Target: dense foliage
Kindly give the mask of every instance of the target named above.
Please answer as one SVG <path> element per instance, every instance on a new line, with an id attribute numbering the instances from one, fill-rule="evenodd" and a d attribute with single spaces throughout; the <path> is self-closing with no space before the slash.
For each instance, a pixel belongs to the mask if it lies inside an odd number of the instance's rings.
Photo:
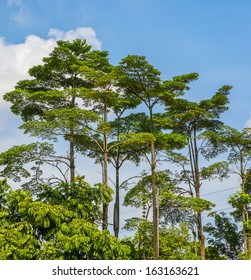
<path id="1" fill-rule="evenodd" d="M 198 73 L 187 73 L 164 81 L 160 71 L 148 62 L 144 56 L 128 55 L 116 66 L 109 64 L 108 52 L 92 50 L 86 41 L 74 40 L 73 42 L 59 41 L 50 55 L 43 59 L 43 64 L 32 67 L 29 71 L 30 79 L 19 81 L 14 90 L 5 94 L 4 99 L 11 103 L 11 111 L 24 121 L 20 128 L 27 134 L 37 138 L 37 142 L 13 146 L 0 154 L 0 244 L 0 259 L 230 259 L 251 259 L 251 179 L 251 147 L 250 128 L 239 131 L 224 124 L 220 117 L 228 108 L 231 86 L 225 84 L 209 98 L 196 102 L 185 98 L 191 83 L 199 78 Z M 212 212 L 215 205 L 201 196 L 201 190 L 207 180 L 223 180 L 234 174 L 240 177 L 240 190 L 228 199 L 233 211 L 229 214 Z M 91 185 L 85 181 L 85 158 L 92 159 L 101 169 L 102 179 Z M 124 230 L 131 233 L 130 237 L 120 237 L 121 221 L 120 207 L 122 203 L 126 207 L 135 207 L 140 215 L 123 220 Z M 114 206 L 112 224 L 114 235 L 109 232 L 108 208 Z M 125 164 L 130 164 L 134 173 L 127 176 L 123 172 Z M 212 220 L 205 225 L 203 219 L 207 214 Z M 217 161 L 218 155 L 225 156 L 225 161 Z M 121 190 L 127 194 L 121 203 Z M 53 174 L 48 173 L 48 167 L 52 168 Z M 58 153 L 59 147 L 67 147 Z M 109 165 L 115 172 L 109 173 Z"/>

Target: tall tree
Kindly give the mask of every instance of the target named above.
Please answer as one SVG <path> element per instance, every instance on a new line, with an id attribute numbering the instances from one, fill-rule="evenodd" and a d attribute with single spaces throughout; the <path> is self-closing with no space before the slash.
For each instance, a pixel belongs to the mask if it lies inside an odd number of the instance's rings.
<path id="1" fill-rule="evenodd" d="M 84 41 L 77 39 L 72 42 L 64 41 L 58 41 L 57 45 L 48 57 L 43 58 L 43 64 L 32 67 L 29 71 L 31 79 L 18 82 L 15 90 L 4 95 L 4 99 L 12 103 L 11 109 L 13 113 L 20 115 L 24 123 L 22 126 L 26 133 L 43 138 L 56 140 L 62 137 L 69 142 L 69 174 L 71 184 L 75 178 L 75 146 L 74 139 L 75 135 L 83 131 L 90 123 L 98 120 L 97 116 L 88 110 L 82 108 L 83 90 L 91 87 L 91 84 L 82 77 L 82 72 L 81 67 L 88 66 L 98 67 L 104 63 L 107 59 L 107 52 L 92 51 L 90 46 Z"/>
<path id="2" fill-rule="evenodd" d="M 107 63 L 103 69 L 95 70 L 89 67 L 81 67 L 83 77 L 89 81 L 92 85 L 92 87 L 85 95 L 88 106 L 90 103 L 93 107 L 93 110 L 102 116 L 103 122 L 99 128 L 99 130 L 103 136 L 102 142 L 101 146 L 97 141 L 95 141 L 101 149 L 103 158 L 102 163 L 103 170 L 102 171 L 102 178 L 103 182 L 104 190 L 108 187 L 108 134 L 109 130 L 108 121 L 108 114 L 109 106 L 116 96 L 112 88 L 114 83 L 114 79 L 112 73 L 112 66 Z M 108 228 L 108 204 L 104 203 L 103 206 L 103 218 L 102 227 L 104 230 Z"/>
<path id="3" fill-rule="evenodd" d="M 128 105 L 131 107 L 131 102 L 135 106 L 135 101 L 127 98 L 121 97 L 121 101 L 113 107 L 113 111 L 116 115 L 116 119 L 110 123 L 111 127 L 111 134 L 112 140 L 109 146 L 114 148 L 109 149 L 109 161 L 115 169 L 115 191 L 114 214 L 113 224 L 115 236 L 118 237 L 119 235 L 120 221 L 120 189 L 125 188 L 129 180 L 134 178 L 138 175 L 136 173 L 131 176 L 125 179 L 125 181 L 121 182 L 120 177 L 120 171 L 123 165 L 126 161 L 130 161 L 138 165 L 141 159 L 141 156 L 143 151 L 142 147 L 129 145 L 129 146 L 125 144 L 121 138 L 121 135 L 125 135 L 134 131 L 135 133 L 136 128 L 140 131 L 139 125 L 146 116 L 142 113 L 135 114 L 131 114 L 125 117 L 121 117 Z M 123 107 L 118 107 L 123 104 Z M 122 103 L 121 105 L 119 103 Z"/>
<path id="4" fill-rule="evenodd" d="M 227 170 L 229 173 L 236 174 L 240 179 L 240 184 L 241 190 L 232 196 L 230 197 L 229 201 L 231 205 L 237 209 L 236 213 L 234 214 L 235 218 L 242 220 L 243 226 L 243 231 L 244 251 L 247 256 L 251 259 L 251 247 L 250 216 L 251 215 L 250 206 L 251 197 L 250 194 L 250 179 L 251 157 L 251 128 L 245 128 L 241 131 L 228 126 L 224 126 L 217 134 L 211 135 L 215 142 L 227 148 L 228 156 L 228 163 Z M 237 214 L 241 212 L 241 217 Z"/>
<path id="5" fill-rule="evenodd" d="M 145 106 L 148 112 L 149 121 L 148 124 L 148 132 L 153 136 L 155 135 L 155 128 L 154 109 L 160 105 L 162 99 L 168 100 L 174 97 L 178 93 L 182 93 L 186 87 L 186 83 L 189 83 L 191 80 L 196 79 L 196 75 L 191 75 L 187 80 L 183 77 L 175 80 L 162 82 L 160 75 L 160 71 L 155 68 L 148 62 L 144 56 L 129 55 L 121 61 L 118 70 L 120 78 L 119 81 L 120 86 L 124 88 L 125 94 L 140 99 Z M 157 177 L 156 174 L 156 168 L 157 166 L 155 141 L 153 137 L 150 142 L 150 161 L 152 185 L 152 200 L 153 224 L 154 250 L 155 258 L 158 259 L 159 255 L 159 227 L 158 192 L 156 184 Z"/>
<path id="6" fill-rule="evenodd" d="M 102 117 L 102 122 L 94 133 L 92 141 L 94 145 L 90 145 L 91 152 L 88 154 L 100 159 L 101 159 L 103 181 L 104 189 L 108 184 L 108 173 L 109 153 L 111 150 L 118 149 L 119 144 L 117 140 L 109 145 L 109 137 L 111 133 L 111 128 L 108 119 L 109 113 L 113 113 L 117 116 L 118 128 L 119 130 L 119 120 L 125 111 L 125 110 L 133 108 L 137 106 L 137 101 L 124 97 L 121 93 L 117 81 L 117 76 L 112 65 L 107 62 L 102 65 L 99 69 L 94 69 L 90 67 L 82 67 L 82 74 L 85 80 L 89 81 L 92 86 L 90 89 L 85 92 L 86 105 L 91 106 L 91 110 Z M 108 205 L 103 204 L 103 229 L 108 228 Z M 118 190 L 116 187 L 116 202 L 118 199 Z M 117 226 L 115 225 L 116 228 L 115 233 L 116 237 L 118 235 Z M 100 153 L 103 155 L 100 157 Z"/>
<path id="7" fill-rule="evenodd" d="M 223 86 L 209 99 L 203 100 L 199 102 L 192 102 L 185 99 L 178 98 L 166 104 L 167 108 L 167 116 L 173 120 L 173 131 L 180 133 L 186 137 L 187 145 L 187 159 L 178 160 L 184 168 L 185 162 L 191 167 L 188 169 L 184 169 L 182 173 L 182 178 L 187 182 L 192 194 L 197 198 L 200 198 L 200 192 L 202 184 L 203 173 L 203 169 L 200 164 L 200 157 L 201 155 L 207 158 L 212 158 L 222 151 L 211 145 L 207 137 L 201 137 L 211 131 L 215 132 L 218 131 L 223 124 L 219 119 L 221 114 L 228 109 L 227 105 L 229 101 L 228 97 L 231 86 Z M 205 240 L 202 224 L 202 216 L 200 211 L 195 212 L 197 227 L 197 231 L 200 244 L 200 254 L 202 259 L 206 259 Z M 216 165 L 214 169 L 218 169 Z"/>
<path id="8" fill-rule="evenodd" d="M 148 110 L 149 114 L 149 121 L 150 133 L 154 135 L 153 110 L 154 106 L 156 106 L 160 99 L 159 95 L 161 92 L 161 86 L 160 72 L 151 65 L 146 61 L 145 57 L 139 56 L 128 56 L 121 61 L 120 66 L 120 70 L 122 74 L 120 79 L 120 83 L 124 88 L 128 95 L 132 95 L 140 99 L 144 103 Z M 155 258 L 158 259 L 159 257 L 159 229 L 158 196 L 156 182 L 156 160 L 154 140 L 150 140 L 151 152 L 151 160 L 150 164 L 151 166 L 152 186 L 153 216 L 153 225 L 154 247 Z"/>

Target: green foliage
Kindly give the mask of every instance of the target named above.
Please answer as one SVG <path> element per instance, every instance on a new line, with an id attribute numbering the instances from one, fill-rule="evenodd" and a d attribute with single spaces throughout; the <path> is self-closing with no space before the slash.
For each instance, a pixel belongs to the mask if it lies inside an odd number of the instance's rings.
<path id="1" fill-rule="evenodd" d="M 164 219 L 162 223 L 167 225 L 171 224 L 175 225 L 183 223 L 193 231 L 195 230 L 196 226 L 196 222 L 194 213 L 196 212 L 200 213 L 211 210 L 214 204 L 209 201 L 199 198 L 190 197 L 182 194 L 182 190 L 178 189 L 171 191 L 169 190 L 161 192 L 160 201 L 160 217 Z"/>
<path id="2" fill-rule="evenodd" d="M 201 198 L 188 197 L 179 195 L 176 195 L 171 192 L 166 192 L 164 193 L 163 194 L 163 203 L 168 200 L 173 202 L 171 204 L 176 207 L 180 208 L 182 210 L 193 210 L 197 212 L 201 212 L 211 210 L 215 205 L 209 201 L 206 200 Z"/>
<path id="3" fill-rule="evenodd" d="M 130 206 L 138 208 L 144 208 L 147 204 L 150 208 L 152 203 L 151 196 L 152 192 L 151 185 L 151 177 L 152 176 L 148 175 L 142 178 L 137 184 L 128 191 L 124 199 L 124 205 L 126 206 Z M 157 172 L 157 186 L 159 190 L 160 194 L 160 201 L 162 201 L 162 194 L 170 190 L 173 190 L 174 188 L 170 178 L 170 173 L 167 169 L 166 171 L 161 171 Z"/>
<path id="4" fill-rule="evenodd" d="M 160 232 L 160 259 L 167 260 L 165 259 L 172 260 L 197 260 L 198 258 L 194 252 L 193 243 L 192 245 L 191 238 L 189 232 L 189 230 L 185 224 L 181 224 L 177 227 L 178 226 L 172 226 L 166 229 L 167 228 L 162 228 Z"/>
<path id="5" fill-rule="evenodd" d="M 212 213 L 211 215 L 214 219 L 214 223 L 207 223 L 204 227 L 205 232 L 207 232 L 208 236 L 208 242 L 210 246 L 208 248 L 208 259 L 238 259 L 239 251 L 240 253 L 242 249 L 243 237 L 242 232 L 239 231 L 238 226 L 230 217 L 228 217 L 223 213 Z"/>
<path id="6" fill-rule="evenodd" d="M 173 260 L 198 259 L 194 253 L 194 250 L 191 242 L 188 228 L 184 224 L 180 224 L 178 227 L 174 226 L 160 228 L 160 259 L 167 260 L 165 259 Z M 152 223 L 144 219 L 136 218 L 132 218 L 134 219 L 127 220 L 125 225 L 125 229 L 130 230 L 135 230 L 136 232 L 133 238 L 128 239 L 122 239 L 122 241 L 131 246 L 131 253 L 130 258 L 135 259 L 152 259 L 154 254 L 153 250 L 151 245 L 153 241 L 152 228 Z"/>
<path id="7" fill-rule="evenodd" d="M 84 177 L 76 177 L 74 182 L 69 185 L 68 183 L 61 183 L 55 187 L 52 187 L 48 185 L 43 185 L 41 190 L 37 196 L 40 201 L 54 205 L 60 205 L 71 211 L 75 212 L 79 218 L 83 218 L 87 221 L 94 222 L 99 222 L 101 215 L 101 206 L 103 202 L 110 202 L 112 198 L 111 196 L 112 190 L 108 187 L 104 189 L 103 184 L 97 184 L 92 187 L 88 183 L 84 181 Z"/>
<path id="8" fill-rule="evenodd" d="M 120 86 L 123 86 L 126 90 L 128 94 L 133 94 L 144 102 L 149 106 L 151 101 L 156 100 L 156 93 L 160 92 L 160 72 L 147 62 L 146 58 L 143 56 L 130 55 L 120 61 L 120 65 L 118 68 L 118 72 L 120 77 L 119 82 Z M 146 95 L 149 99 L 149 102 L 146 101 Z"/>
<path id="9" fill-rule="evenodd" d="M 56 245 L 59 251 L 64 251 L 64 259 L 91 259 L 96 260 L 101 259 L 106 260 L 117 259 L 126 259 L 126 253 L 128 253 L 128 249 L 125 245 L 124 248 L 117 239 L 113 237 L 106 231 L 98 231 L 96 226 L 83 220 L 78 219 L 74 219 L 69 223 L 63 225 L 60 231 L 57 236 L 58 238 L 58 242 Z"/>
<path id="10" fill-rule="evenodd" d="M 174 131 L 179 132 L 188 136 L 196 129 L 196 134 L 205 130 L 210 131 L 217 131 L 223 124 L 218 120 L 220 116 L 223 112 L 227 110 L 227 105 L 229 102 L 228 96 L 231 88 L 230 86 L 223 86 L 209 99 L 198 102 L 199 103 L 189 101 L 185 99 L 178 98 L 173 100 L 173 103 L 167 104 L 168 114 L 173 121 Z"/>
<path id="11" fill-rule="evenodd" d="M 65 136 L 65 140 L 70 140 L 66 138 L 69 137 L 71 129 L 76 134 L 83 134 L 84 132 L 88 132 L 88 126 L 92 123 L 98 122 L 100 119 L 97 115 L 93 113 L 88 110 L 77 108 L 58 108 L 56 109 L 52 109 L 48 111 L 44 112 L 44 118 L 39 120 L 33 120 L 25 122 L 20 128 L 24 129 L 24 132 L 29 134 L 33 136 L 38 136 L 43 139 L 56 140 L 60 136 Z"/>
<path id="12" fill-rule="evenodd" d="M 129 247 L 121 245 L 118 239 L 111 236 L 108 231 L 99 231 L 97 225 L 92 222 L 87 221 L 83 216 L 87 217 L 91 220 L 93 219 L 92 214 L 80 215 L 77 206 L 72 208 L 71 199 L 68 197 L 68 206 L 66 201 L 59 205 L 46 203 L 38 200 L 34 200 L 28 192 L 20 190 L 13 191 L 6 185 L 6 181 L 1 181 L 1 188 L 0 230 L 0 259 L 25 259 L 29 260 L 34 259 L 126 259 L 129 252 Z M 94 202 L 90 199 L 89 203 L 90 205 Z M 84 211 L 88 211 L 91 207 L 90 206 Z M 95 193 L 95 188 L 92 193 Z M 95 211 L 95 204 L 93 211 Z"/>
<path id="13" fill-rule="evenodd" d="M 231 207 L 238 208 L 236 209 L 241 210 L 244 206 L 248 206 L 251 202 L 251 198 L 249 194 L 246 194 L 246 193 L 242 191 L 238 191 L 230 197 L 228 202 L 233 206 Z"/>
<path id="14" fill-rule="evenodd" d="M 69 106 L 74 107 L 75 103 L 71 104 L 73 97 L 81 96 L 80 90 L 73 90 L 91 86 L 86 80 L 81 78 L 81 66 L 88 65 L 89 67 L 96 65 L 93 60 L 97 61 L 98 56 L 102 61 L 107 60 L 107 53 L 103 52 L 91 51 L 91 46 L 87 45 L 86 41 L 76 40 L 72 42 L 62 41 L 57 41 L 57 46 L 48 57 L 43 58 L 43 65 L 34 66 L 29 71 L 30 76 L 34 78 L 30 80 L 20 81 L 17 85 L 15 91 L 5 94 L 4 99 L 12 103 L 11 110 L 16 114 L 20 115 L 24 121 L 30 120 L 37 116 L 42 117 L 44 112 L 53 108 L 63 108 Z"/>
<path id="15" fill-rule="evenodd" d="M 241 220 L 242 218 L 242 214 L 244 214 L 248 212 L 251 212 L 251 196 L 242 191 L 239 191 L 232 195 L 231 195 L 228 201 L 232 207 L 236 209 L 236 210 L 232 212 L 233 216 L 237 219 L 235 220 Z M 244 223 L 248 221 L 243 220 Z"/>
<path id="16" fill-rule="evenodd" d="M 242 221 L 245 234 L 241 235 L 232 221 L 223 215 L 214 215 L 214 225 L 208 223 L 205 228 L 209 236 L 208 259 L 227 259 L 247 258 L 247 254 L 241 255 L 240 241 L 245 238 L 251 245 L 250 235 L 251 175 L 249 162 L 251 158 L 250 128 L 245 128 L 240 132 L 235 129 L 224 126 L 219 116 L 228 109 L 230 86 L 226 85 L 222 87 L 210 98 L 196 102 L 181 98 L 190 88 L 190 83 L 200 76 L 196 73 L 192 73 L 176 76 L 169 80 L 163 80 L 160 71 L 150 64 L 144 56 L 130 55 L 126 57 L 115 67 L 109 63 L 108 52 L 92 50 L 85 40 L 72 41 L 59 41 L 53 51 L 43 59 L 43 64 L 32 67 L 29 71 L 30 78 L 18 82 L 14 90 L 5 94 L 4 99 L 11 103 L 11 111 L 22 118 L 23 123 L 20 127 L 27 134 L 43 139 L 54 141 L 53 145 L 40 142 L 16 146 L 0 154 L 1 176 L 20 183 L 21 189 L 12 190 L 5 179 L 0 182 L 0 259 L 151 259 L 158 256 L 155 244 L 160 244 L 160 259 L 198 259 L 197 249 L 201 249 L 201 255 L 203 259 L 203 235 L 201 213 L 211 210 L 214 204 L 200 197 L 200 190 L 203 180 L 224 179 L 232 172 L 239 174 L 241 178 L 241 191 L 232 196 L 228 202 L 236 209 L 232 214 L 237 221 Z M 142 217 L 126 220 L 125 229 L 135 233 L 133 237 L 124 239 L 122 243 L 106 230 L 100 231 L 98 227 L 102 224 L 104 230 L 108 224 L 108 205 L 112 200 L 113 191 L 108 187 L 108 163 L 112 164 L 116 173 L 116 178 L 111 178 L 115 186 L 114 228 L 115 236 L 119 234 L 119 191 L 129 179 L 120 183 L 120 172 L 124 162 L 130 161 L 139 166 L 142 159 L 147 160 L 152 175 L 143 174 L 141 178 L 125 195 L 124 205 L 142 209 Z M 76 176 L 76 151 L 102 165 L 103 183 L 91 186 L 84 180 L 84 176 Z M 215 162 L 205 168 L 200 166 L 200 155 L 209 160 L 228 150 L 229 154 L 227 161 Z M 175 178 L 169 170 L 156 171 L 165 160 L 177 164 L 180 168 Z M 67 141 L 69 148 L 65 156 L 57 156 L 54 150 L 55 142 L 63 140 Z M 49 177 L 44 175 L 45 165 L 51 166 L 58 172 Z M 148 215 L 153 209 L 153 222 L 148 221 Z M 184 154 L 176 152 L 184 148 Z M 110 116 L 115 117 L 109 122 Z"/>
<path id="17" fill-rule="evenodd" d="M 251 139 L 250 141 L 251 129 L 249 128 L 245 128 L 241 131 L 238 131 L 238 130 L 228 126 L 224 126 L 215 137 L 217 138 L 217 141 L 225 145 L 229 150 L 229 154 L 228 158 L 229 162 L 233 164 L 237 163 L 241 161 L 246 162 L 245 166 L 247 166 L 247 164 L 250 160 L 250 151 Z"/>
<path id="18" fill-rule="evenodd" d="M 209 166 L 202 168 L 201 173 L 201 177 L 202 175 L 203 179 L 209 179 L 209 180 L 217 178 L 221 180 L 221 181 L 224 179 L 229 177 L 229 163 L 225 161 L 221 161 L 223 162 L 216 162 L 212 164 Z"/>
<path id="19" fill-rule="evenodd" d="M 28 179 L 27 183 L 22 184 L 22 187 L 32 190 L 33 189 L 34 191 L 39 189 L 40 184 L 44 183 L 43 176 L 42 178 L 43 173 L 42 168 L 43 164 L 48 163 L 53 157 L 56 162 L 55 152 L 52 144 L 46 143 L 36 143 L 26 144 L 18 146 L 14 146 L 8 150 L 0 154 L 0 165 L 4 167 L 0 172 L 0 177 L 5 177 L 11 179 L 15 182 L 20 182 L 24 179 Z"/>
<path id="20" fill-rule="evenodd" d="M 153 258 L 154 253 L 152 248 L 153 238 L 152 227 L 152 223 L 145 219 L 138 218 L 134 217 L 136 218 L 129 219 L 124 222 L 126 222 L 124 228 L 125 229 L 129 231 L 135 231 L 134 237 L 133 237 L 131 241 L 133 245 L 134 249 L 132 251 L 134 255 L 135 259 L 149 259 Z"/>
<path id="21" fill-rule="evenodd" d="M 133 133 L 132 131 L 132 133 L 121 136 L 123 143 L 123 145 L 129 146 L 130 145 L 132 146 L 139 145 L 141 146 L 146 144 L 150 145 L 148 144 L 150 143 L 156 139 L 154 135 L 150 133 L 143 132 L 139 133 Z"/>

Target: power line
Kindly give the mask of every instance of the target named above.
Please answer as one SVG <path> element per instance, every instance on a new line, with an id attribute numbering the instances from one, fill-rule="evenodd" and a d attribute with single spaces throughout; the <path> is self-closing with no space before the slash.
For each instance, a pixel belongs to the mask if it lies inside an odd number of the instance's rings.
<path id="1" fill-rule="evenodd" d="M 231 187 L 233 188 L 229 188 L 222 190 L 212 192 L 201 195 L 201 197 L 206 197 L 204 196 L 212 195 L 220 193 L 229 191 L 237 189 L 239 189 L 239 187 Z M 212 212 L 218 212 L 225 211 L 229 211 L 235 209 L 232 207 L 227 207 L 219 209 L 215 210 L 212 210 Z M 140 211 L 140 209 L 137 209 L 133 210 L 123 213 L 119 214 L 122 216 L 126 215 Z M 202 215 L 208 215 L 209 211 L 202 213 Z M 128 232 L 127 230 L 124 230 L 120 231 L 120 233 L 127 232 Z"/>
<path id="2" fill-rule="evenodd" d="M 238 189 L 240 187 L 232 187 L 234 188 L 230 188 L 223 190 L 221 190 L 213 192 L 208 193 L 201 195 L 201 197 L 205 197 L 206 196 L 215 194 L 229 191 L 230 190 Z M 140 209 L 134 209 L 136 210 L 132 210 L 128 212 L 122 213 L 120 214 L 121 216 L 136 212 L 140 211 Z M 223 209 L 215 210 L 215 212 L 216 212 L 226 209 L 226 210 L 230 208 L 225 208 Z M 231 209 L 233 209 L 232 207 Z"/>
<path id="3" fill-rule="evenodd" d="M 214 192 L 208 193 L 201 195 L 203 197 L 209 195 L 215 194 L 219 193 L 224 192 L 235 189 L 239 189 L 239 187 L 232 187 L 234 188 L 230 188 L 223 190 L 216 191 Z"/>

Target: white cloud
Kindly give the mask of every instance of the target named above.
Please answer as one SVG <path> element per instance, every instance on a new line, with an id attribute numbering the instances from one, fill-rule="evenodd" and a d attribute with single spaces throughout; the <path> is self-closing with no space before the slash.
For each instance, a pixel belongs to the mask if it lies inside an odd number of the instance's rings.
<path id="1" fill-rule="evenodd" d="M 101 43 L 96 37 L 96 33 L 92 28 L 88 27 L 79 27 L 79 28 L 65 32 L 55 29 L 50 29 L 48 35 L 55 38 L 57 40 L 66 40 L 71 41 L 77 38 L 84 39 L 86 39 L 88 44 L 91 45 L 92 45 L 93 49 L 101 49 Z"/>
<path id="2" fill-rule="evenodd" d="M 249 119 L 245 122 L 245 123 L 244 127 L 247 128 L 251 128 L 251 118 Z"/>
<path id="3" fill-rule="evenodd" d="M 95 31 L 91 28 L 77 28 L 76 30 L 72 30 L 64 32 L 56 29 L 51 29 L 48 34 L 50 36 L 46 39 L 42 38 L 36 35 L 30 35 L 26 37 L 24 43 L 18 44 L 10 44 L 6 43 L 5 39 L 0 37 L 0 61 L 1 65 L 0 70 L 0 107 L 1 111 L 7 105 L 2 99 L 2 94 L 3 94 L 14 89 L 15 84 L 20 80 L 29 78 L 28 73 L 28 69 L 35 65 L 42 64 L 42 58 L 48 55 L 56 45 L 56 40 L 67 40 L 71 41 L 77 38 L 86 39 L 89 44 L 93 46 L 93 49 L 100 49 L 101 45 L 100 41 L 96 37 Z"/>
<path id="4" fill-rule="evenodd" d="M 26 37 L 23 43 L 15 44 L 10 44 L 6 42 L 5 38 L 0 37 L 0 112 L 1 116 L 0 127 L 0 153 L 8 149 L 14 145 L 17 145 L 37 141 L 27 135 L 24 135 L 22 131 L 18 129 L 22 122 L 19 117 L 14 115 L 9 108 L 11 105 L 3 100 L 2 95 L 14 89 L 17 82 L 24 79 L 29 79 L 28 70 L 31 67 L 42 63 L 42 58 L 49 55 L 50 53 L 56 45 L 56 40 L 67 40 L 71 41 L 78 38 L 82 39 L 86 39 L 88 44 L 92 45 L 93 49 L 101 49 L 101 42 L 97 39 L 95 31 L 91 28 L 75 28 L 77 29 L 64 32 L 56 29 L 49 30 L 48 34 L 48 38 L 42 38 L 36 35 L 30 35 Z M 85 170 L 90 170 L 90 173 L 99 168 L 93 167 L 89 160 Z M 92 177 L 89 178 L 93 180 Z"/>
<path id="5" fill-rule="evenodd" d="M 53 29 L 49 31 L 47 40 L 36 35 L 30 35 L 26 37 L 23 43 L 17 44 L 8 44 L 4 38 L 0 37 L 0 111 L 1 115 L 0 128 L 0 152 L 13 146 L 11 145 L 25 143 L 28 141 L 28 136 L 23 135 L 22 131 L 18 130 L 18 127 L 21 123 L 20 118 L 14 115 L 9 108 L 11 105 L 3 100 L 2 95 L 14 89 L 15 86 L 18 81 L 29 78 L 28 69 L 34 66 L 42 63 L 42 58 L 48 55 L 56 45 L 56 41 L 60 39 L 67 40 L 72 40 L 78 38 L 87 40 L 87 42 L 95 48 L 100 48 L 101 44 L 96 37 L 95 31 L 91 28 L 76 28 L 78 29 L 65 32 L 59 30 Z"/>

